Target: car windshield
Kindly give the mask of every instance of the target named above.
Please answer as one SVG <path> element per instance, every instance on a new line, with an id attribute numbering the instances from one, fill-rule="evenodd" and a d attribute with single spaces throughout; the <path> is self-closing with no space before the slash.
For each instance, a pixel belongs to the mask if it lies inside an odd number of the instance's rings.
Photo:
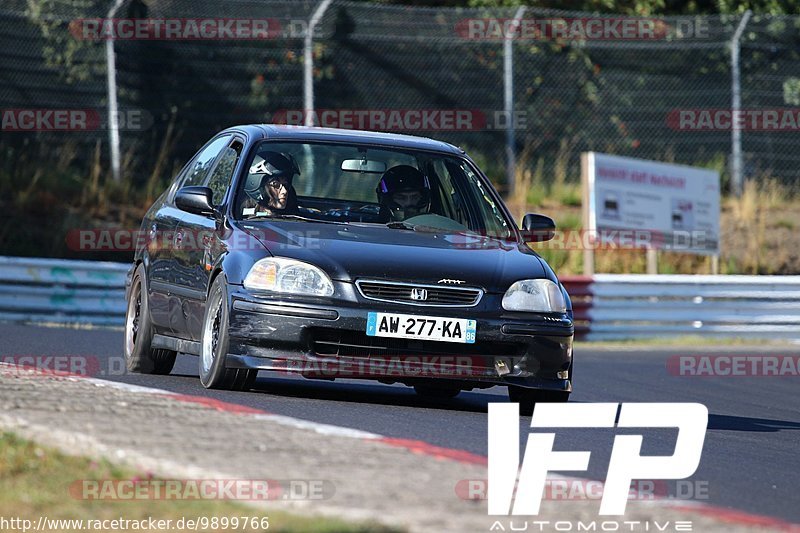
<path id="1" fill-rule="evenodd" d="M 389 228 L 437 232 L 465 232 L 506 239 L 513 235 L 510 224 L 494 197 L 467 161 L 458 157 L 421 151 L 347 144 L 303 143 L 266 141 L 255 148 L 246 164 L 247 177 L 241 181 L 234 208 L 239 219 L 271 218 L 385 225 Z"/>

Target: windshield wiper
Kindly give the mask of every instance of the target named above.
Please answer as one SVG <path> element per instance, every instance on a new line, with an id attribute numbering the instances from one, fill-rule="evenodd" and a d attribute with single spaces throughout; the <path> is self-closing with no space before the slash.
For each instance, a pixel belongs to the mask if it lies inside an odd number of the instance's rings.
<path id="1" fill-rule="evenodd" d="M 403 221 L 396 221 L 385 224 L 387 228 L 394 229 L 404 229 L 414 231 L 416 230 L 417 226 Z"/>
<path id="2" fill-rule="evenodd" d="M 264 214 L 265 215 L 260 215 L 248 217 L 246 221 L 261 219 L 274 219 L 293 220 L 334 224 L 347 224 L 347 222 L 312 218 L 294 214 L 272 214 L 268 215 Z"/>
<path id="3" fill-rule="evenodd" d="M 422 224 L 413 224 L 403 221 L 397 221 L 384 224 L 391 229 L 403 229 L 417 232 L 432 233 L 446 233 L 450 231 L 440 227 L 430 226 Z"/>
<path id="4" fill-rule="evenodd" d="M 457 235 L 461 235 L 478 239 L 486 239 L 496 241 L 507 242 L 509 237 L 496 236 L 478 233 L 468 229 L 460 230 L 443 228 L 418 224 L 416 225 L 403 221 L 396 221 L 385 224 L 385 226 L 391 229 L 403 229 L 417 232 L 434 233 L 441 233 Z"/>

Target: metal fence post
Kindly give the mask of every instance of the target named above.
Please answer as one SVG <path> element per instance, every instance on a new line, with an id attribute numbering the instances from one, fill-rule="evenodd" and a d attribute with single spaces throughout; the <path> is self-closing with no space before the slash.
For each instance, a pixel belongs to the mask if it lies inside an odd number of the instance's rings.
<path id="1" fill-rule="evenodd" d="M 109 141 L 111 160 L 111 168 L 114 181 L 119 182 L 121 178 L 120 147 L 119 122 L 117 93 L 116 70 L 114 37 L 113 33 L 107 36 L 106 43 L 107 94 Z M 108 20 L 113 18 L 124 0 L 115 0 L 108 12 L 106 19 Z"/>
<path id="2" fill-rule="evenodd" d="M 743 163 L 741 131 L 737 124 L 736 116 L 741 108 L 740 51 L 741 46 L 740 41 L 747 24 L 752 15 L 752 11 L 747 10 L 739 23 L 729 44 L 731 53 L 732 90 L 731 121 L 731 141 L 732 145 L 731 154 L 731 190 L 737 197 L 741 196 L 743 189 Z"/>
<path id="3" fill-rule="evenodd" d="M 316 26 L 324 14 L 332 0 L 322 0 L 313 13 L 308 25 L 306 33 L 304 37 L 304 112 L 305 118 L 303 123 L 307 126 L 315 126 L 314 107 L 313 70 L 313 33 Z"/>
<path id="4" fill-rule="evenodd" d="M 504 106 L 506 125 L 506 176 L 507 192 L 509 196 L 514 193 L 516 164 L 515 139 L 514 104 L 514 90 L 513 77 L 514 73 L 513 56 L 513 33 L 519 28 L 520 20 L 525 11 L 526 6 L 520 6 L 515 13 L 513 22 L 509 29 L 510 35 L 505 35 L 504 44 Z"/>

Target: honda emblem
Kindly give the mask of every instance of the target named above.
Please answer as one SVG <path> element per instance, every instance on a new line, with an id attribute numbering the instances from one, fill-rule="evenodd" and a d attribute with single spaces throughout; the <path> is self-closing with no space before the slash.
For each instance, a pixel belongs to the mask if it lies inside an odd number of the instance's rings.
<path id="1" fill-rule="evenodd" d="M 411 299 L 418 301 L 423 301 L 427 300 L 428 294 L 428 290 L 421 288 L 413 288 L 411 291 Z"/>

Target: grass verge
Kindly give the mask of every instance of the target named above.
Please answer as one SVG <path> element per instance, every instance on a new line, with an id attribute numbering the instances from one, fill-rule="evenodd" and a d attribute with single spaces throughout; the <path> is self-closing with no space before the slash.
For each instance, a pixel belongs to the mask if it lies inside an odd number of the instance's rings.
<path id="1" fill-rule="evenodd" d="M 30 520 L 35 528 L 41 516 L 54 520 L 109 520 L 121 519 L 141 521 L 152 517 L 158 520 L 171 520 L 174 525 L 182 518 L 193 519 L 200 517 L 229 517 L 229 528 L 198 528 L 199 531 L 232 531 L 311 532 L 323 533 L 344 532 L 365 533 L 375 531 L 383 532 L 398 531 L 375 523 L 356 524 L 326 517 L 300 516 L 280 511 L 268 511 L 241 503 L 222 500 L 87 500 L 74 496 L 69 487 L 81 480 L 134 480 L 148 477 L 104 460 L 68 456 L 60 452 L 20 438 L 12 433 L 2 432 L 0 436 L 0 517 Z M 75 524 L 69 525 L 52 526 L 44 531 L 77 531 Z M 243 522 L 247 516 L 248 528 L 232 527 L 233 516 Z M 259 523 L 255 529 L 249 527 L 251 518 L 256 518 Z M 268 522 L 261 523 L 260 518 L 268 517 Z M 166 531 L 182 531 L 174 527 Z M 146 528 L 141 531 L 152 531 Z"/>

